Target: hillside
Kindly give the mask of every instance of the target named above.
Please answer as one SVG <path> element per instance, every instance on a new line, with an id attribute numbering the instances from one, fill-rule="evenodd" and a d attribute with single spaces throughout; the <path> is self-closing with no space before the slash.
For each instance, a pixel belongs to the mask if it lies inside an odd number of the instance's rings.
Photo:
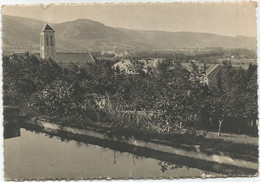
<path id="1" fill-rule="evenodd" d="M 120 28 L 116 28 L 110 27 L 98 22 L 86 19 L 79 19 L 77 20 L 62 23 L 50 24 L 56 32 L 56 41 L 57 51 L 67 51 L 71 52 L 84 51 L 90 49 L 96 50 L 97 49 L 101 50 L 105 48 L 107 49 L 111 48 L 116 44 L 119 49 L 167 49 L 178 48 L 209 47 L 243 48 L 256 48 L 256 38 L 252 37 L 239 36 L 235 37 L 223 36 L 207 33 L 177 32 L 149 31 L 131 30 Z M 27 18 L 9 16 L 4 15 L 3 18 L 3 47 L 4 51 L 39 51 L 39 37 L 41 28 L 44 26 L 45 22 Z"/>

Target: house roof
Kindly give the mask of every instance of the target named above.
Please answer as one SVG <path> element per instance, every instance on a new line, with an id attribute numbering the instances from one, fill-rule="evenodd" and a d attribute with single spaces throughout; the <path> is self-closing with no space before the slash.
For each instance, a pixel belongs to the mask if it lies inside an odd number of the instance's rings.
<path id="1" fill-rule="evenodd" d="M 211 72 L 217 68 L 217 67 L 221 65 L 218 64 L 206 64 L 207 69 L 205 70 L 206 74 L 207 75 L 211 74 Z M 190 63 L 182 63 L 181 65 L 189 71 L 192 71 L 192 68 Z M 204 64 L 199 63 L 195 64 L 197 65 L 199 69 L 202 69 L 204 65 Z"/>
<path id="2" fill-rule="evenodd" d="M 135 70 L 131 69 L 131 66 L 133 66 L 133 64 L 130 59 L 124 59 L 114 64 L 112 67 L 114 69 L 118 68 L 122 71 L 123 71 L 128 74 L 136 74 Z"/>
<path id="3" fill-rule="evenodd" d="M 134 73 L 135 71 L 130 67 L 134 65 L 133 64 L 130 59 L 131 58 L 126 58 L 128 59 L 120 59 L 122 60 L 118 62 L 113 65 L 113 69 L 116 69 L 117 67 L 122 71 L 124 70 L 126 73 L 131 74 L 136 74 Z M 143 64 L 143 69 L 141 69 L 145 72 L 149 71 L 148 70 L 148 68 L 155 68 L 158 64 L 158 63 L 163 61 L 166 59 L 162 58 L 152 58 L 148 59 L 139 59 L 138 62 Z"/>
<path id="4" fill-rule="evenodd" d="M 53 31 L 54 33 L 54 30 L 47 24 L 43 27 L 42 31 Z"/>
<path id="5" fill-rule="evenodd" d="M 72 63 L 77 64 L 83 64 L 93 62 L 91 63 L 95 62 L 92 56 L 89 52 L 85 53 L 56 53 L 54 60 L 56 63 L 65 65 L 68 64 Z"/>
<path id="6" fill-rule="evenodd" d="M 113 68 L 119 67 L 121 69 L 128 69 L 130 65 L 131 67 L 132 63 L 131 63 L 130 59 L 124 59 L 126 60 L 122 60 L 118 62 L 113 65 Z"/>
<path id="7" fill-rule="evenodd" d="M 92 56 L 89 52 L 85 52 L 87 53 L 56 53 L 55 56 L 54 61 L 58 64 L 63 65 L 67 65 L 71 63 L 78 64 L 78 65 L 82 65 L 86 63 L 91 63 L 95 62 L 95 61 Z M 39 52 L 38 54 L 34 54 L 36 58 L 40 59 L 40 57 Z"/>
<path id="8" fill-rule="evenodd" d="M 119 58 L 115 57 L 101 56 L 96 58 L 99 60 L 113 61 L 120 60 Z"/>
<path id="9" fill-rule="evenodd" d="M 221 65 L 217 64 L 211 64 L 206 70 L 206 75 L 212 74 L 210 73 L 217 68 L 217 67 Z"/>

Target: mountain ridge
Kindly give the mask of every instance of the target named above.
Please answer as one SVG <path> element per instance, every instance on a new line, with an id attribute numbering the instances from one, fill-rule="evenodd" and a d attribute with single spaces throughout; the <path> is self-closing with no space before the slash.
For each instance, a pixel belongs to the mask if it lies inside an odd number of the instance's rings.
<path id="1" fill-rule="evenodd" d="M 109 27 L 102 23 L 88 19 L 80 19 L 59 23 L 50 23 L 50 25 L 55 31 L 57 51 L 85 51 L 89 49 L 95 50 L 112 49 L 116 43 L 118 49 L 134 49 L 138 50 L 165 49 L 191 48 L 200 47 L 213 47 L 236 48 L 256 48 L 256 37 L 249 37 L 241 35 L 237 36 L 224 36 L 210 33 L 192 32 L 175 32 L 151 30 L 134 30 L 122 28 Z M 28 18 L 5 15 L 3 15 L 2 19 L 3 25 L 2 32 L 3 42 L 3 50 L 19 50 L 38 51 L 39 47 L 40 31 L 45 24 L 43 21 Z"/>

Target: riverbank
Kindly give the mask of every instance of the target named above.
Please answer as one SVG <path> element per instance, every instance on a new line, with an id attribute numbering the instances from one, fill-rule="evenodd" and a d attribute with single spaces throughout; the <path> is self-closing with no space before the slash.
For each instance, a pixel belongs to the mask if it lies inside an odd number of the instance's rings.
<path id="1" fill-rule="evenodd" d="M 173 149 L 179 151 L 178 154 L 182 155 L 186 153 L 187 157 L 192 157 L 191 153 L 195 153 L 198 159 L 203 160 L 209 159 L 217 163 L 228 163 L 228 165 L 240 165 L 243 163 L 243 168 L 253 168 L 258 171 L 258 139 L 255 137 L 250 137 L 245 135 L 223 134 L 219 137 L 217 137 L 217 133 L 211 132 L 208 133 L 204 136 L 172 134 L 170 135 L 161 135 L 150 132 L 144 132 L 133 130 L 126 128 L 112 128 L 102 123 L 87 121 L 83 122 L 79 120 L 77 122 L 72 120 L 64 122 L 58 120 L 42 117 L 35 117 L 31 118 L 27 118 L 21 125 L 25 124 L 27 128 L 33 127 L 33 128 L 37 126 L 40 130 L 45 129 L 57 130 L 57 131 L 61 132 L 84 135 L 96 138 L 96 135 L 102 136 L 102 140 L 110 140 L 123 143 L 140 146 L 142 142 L 142 147 L 153 146 L 159 147 L 160 150 L 167 148 L 164 152 L 169 153 Z M 92 132 L 93 136 L 90 136 Z M 246 142 L 250 140 L 250 143 Z M 204 159 L 202 156 L 203 153 Z"/>

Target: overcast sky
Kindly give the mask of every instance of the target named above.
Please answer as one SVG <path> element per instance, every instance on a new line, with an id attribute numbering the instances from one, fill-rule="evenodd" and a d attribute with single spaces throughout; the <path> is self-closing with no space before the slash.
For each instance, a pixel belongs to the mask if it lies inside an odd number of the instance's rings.
<path id="1" fill-rule="evenodd" d="M 218 2 L 218 3 L 166 3 L 157 4 L 153 3 L 139 4 L 116 4 L 74 5 L 64 5 L 60 6 L 56 5 L 47 6 L 21 6 L 13 5 L 3 7 L 2 12 L 5 15 L 21 16 L 45 21 L 46 22 L 62 22 L 69 21 L 81 18 L 85 18 L 101 22 L 108 26 L 133 29 L 152 30 L 158 30 L 175 32 L 178 31 L 201 32 L 213 33 L 221 35 L 235 36 L 239 35 L 252 36 L 256 36 L 256 12 L 255 7 L 251 2 L 237 3 L 222 3 Z"/>

